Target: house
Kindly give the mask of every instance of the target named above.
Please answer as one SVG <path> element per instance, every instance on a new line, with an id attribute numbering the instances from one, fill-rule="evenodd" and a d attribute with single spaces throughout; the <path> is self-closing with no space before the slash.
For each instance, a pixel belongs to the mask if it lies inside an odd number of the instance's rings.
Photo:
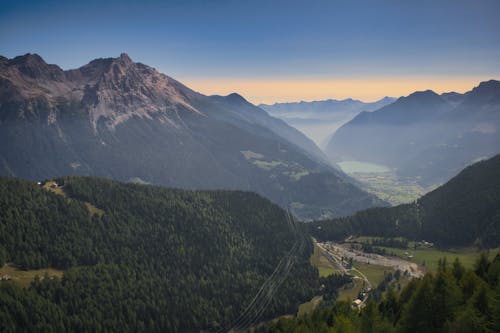
<path id="1" fill-rule="evenodd" d="M 359 299 L 354 299 L 352 303 L 353 307 L 358 308 L 362 305 L 362 301 Z"/>

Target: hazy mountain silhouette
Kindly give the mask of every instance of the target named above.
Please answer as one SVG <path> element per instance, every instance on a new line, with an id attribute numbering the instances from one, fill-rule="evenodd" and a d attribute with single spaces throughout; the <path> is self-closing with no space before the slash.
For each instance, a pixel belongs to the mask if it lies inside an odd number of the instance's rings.
<path id="1" fill-rule="evenodd" d="M 373 111 L 393 102 L 396 99 L 389 97 L 385 97 L 376 102 L 368 103 L 353 99 L 336 100 L 332 99 L 320 101 L 305 102 L 277 103 L 270 105 L 263 104 L 258 105 L 273 116 L 284 120 L 290 125 L 298 129 L 307 135 L 320 145 L 324 145 L 335 130 L 353 118 L 362 111 Z"/>
<path id="2" fill-rule="evenodd" d="M 500 82 L 492 80 L 487 82 L 482 82 L 479 86 L 464 94 L 450 93 L 439 95 L 432 91 L 416 92 L 406 97 L 401 97 L 395 102 L 371 113 L 363 112 L 339 129 L 333 136 L 327 146 L 326 153 L 333 160 L 354 160 L 378 163 L 392 168 L 401 176 L 416 179 L 423 186 L 439 184 L 449 179 L 466 166 L 479 159 L 489 157 L 500 151 Z"/>

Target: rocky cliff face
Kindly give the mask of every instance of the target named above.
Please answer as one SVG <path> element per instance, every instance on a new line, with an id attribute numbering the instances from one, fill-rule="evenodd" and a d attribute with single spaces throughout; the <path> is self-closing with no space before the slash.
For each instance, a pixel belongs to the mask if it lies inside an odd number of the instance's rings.
<path id="1" fill-rule="evenodd" d="M 6 89 L 2 89 L 2 102 L 44 101 L 49 111 L 48 118 L 49 123 L 56 121 L 58 104 L 62 102 L 80 102 L 81 110 L 87 112 L 94 129 L 101 118 L 111 130 L 118 124 L 134 116 L 142 118 L 157 119 L 175 126 L 177 116 L 176 111 L 181 110 L 200 113 L 189 104 L 189 97 L 196 96 L 196 93 L 176 81 L 148 66 L 138 63 L 134 63 L 127 54 L 121 54 L 119 58 L 97 59 L 82 67 L 74 70 L 64 71 L 57 66 L 46 64 L 39 55 L 28 54 L 10 60 L 2 58 L 0 78 Z M 33 107 L 29 107 L 26 112 L 30 111 Z"/>

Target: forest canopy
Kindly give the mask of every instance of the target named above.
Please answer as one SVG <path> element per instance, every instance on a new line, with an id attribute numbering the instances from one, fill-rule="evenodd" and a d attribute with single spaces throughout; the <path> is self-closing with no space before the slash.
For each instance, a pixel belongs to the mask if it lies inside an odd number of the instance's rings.
<path id="1" fill-rule="evenodd" d="M 319 285 L 317 272 L 308 262 L 313 246 L 297 227 L 292 226 L 284 210 L 256 194 L 236 191 L 191 191 L 122 183 L 89 177 L 56 178 L 59 194 L 26 180 L 0 178 L 0 252 L 2 263 L 11 263 L 24 270 L 49 267 L 65 270 L 62 280 L 39 277 L 28 289 L 22 289 L 8 282 L 0 282 L 0 331 L 131 331 L 184 332 L 228 327 L 242 312 L 282 260 L 293 249 L 286 282 L 275 286 L 277 297 L 272 298 L 261 313 L 262 318 L 293 312 L 300 303 L 310 298 Z"/>

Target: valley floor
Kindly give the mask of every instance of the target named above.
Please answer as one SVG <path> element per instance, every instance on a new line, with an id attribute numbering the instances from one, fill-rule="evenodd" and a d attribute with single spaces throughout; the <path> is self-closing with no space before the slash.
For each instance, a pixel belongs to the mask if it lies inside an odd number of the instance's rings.
<path id="1" fill-rule="evenodd" d="M 356 307 L 363 307 L 370 293 L 386 279 L 388 275 L 398 275 L 397 289 L 404 287 L 411 279 L 423 277 L 427 271 L 433 272 L 437 271 L 439 261 L 445 258 L 450 265 L 456 258 L 468 269 L 472 269 L 482 253 L 478 249 L 472 248 L 442 250 L 434 247 L 428 242 L 410 242 L 407 249 L 383 246 L 376 246 L 375 249 L 386 254 L 370 253 L 364 251 L 362 246 L 380 238 L 374 237 L 360 237 L 354 238 L 350 237 L 342 243 L 328 242 L 318 242 L 314 240 L 314 252 L 311 258 L 311 264 L 317 268 L 321 278 L 333 274 L 346 274 L 353 277 L 353 282 L 338 290 L 338 299 L 353 302 L 358 299 L 362 302 Z M 298 316 L 310 313 L 322 302 L 321 296 L 316 296 L 312 300 L 301 305 L 298 312 Z M 500 248 L 488 250 L 490 260 L 499 252 Z"/>

